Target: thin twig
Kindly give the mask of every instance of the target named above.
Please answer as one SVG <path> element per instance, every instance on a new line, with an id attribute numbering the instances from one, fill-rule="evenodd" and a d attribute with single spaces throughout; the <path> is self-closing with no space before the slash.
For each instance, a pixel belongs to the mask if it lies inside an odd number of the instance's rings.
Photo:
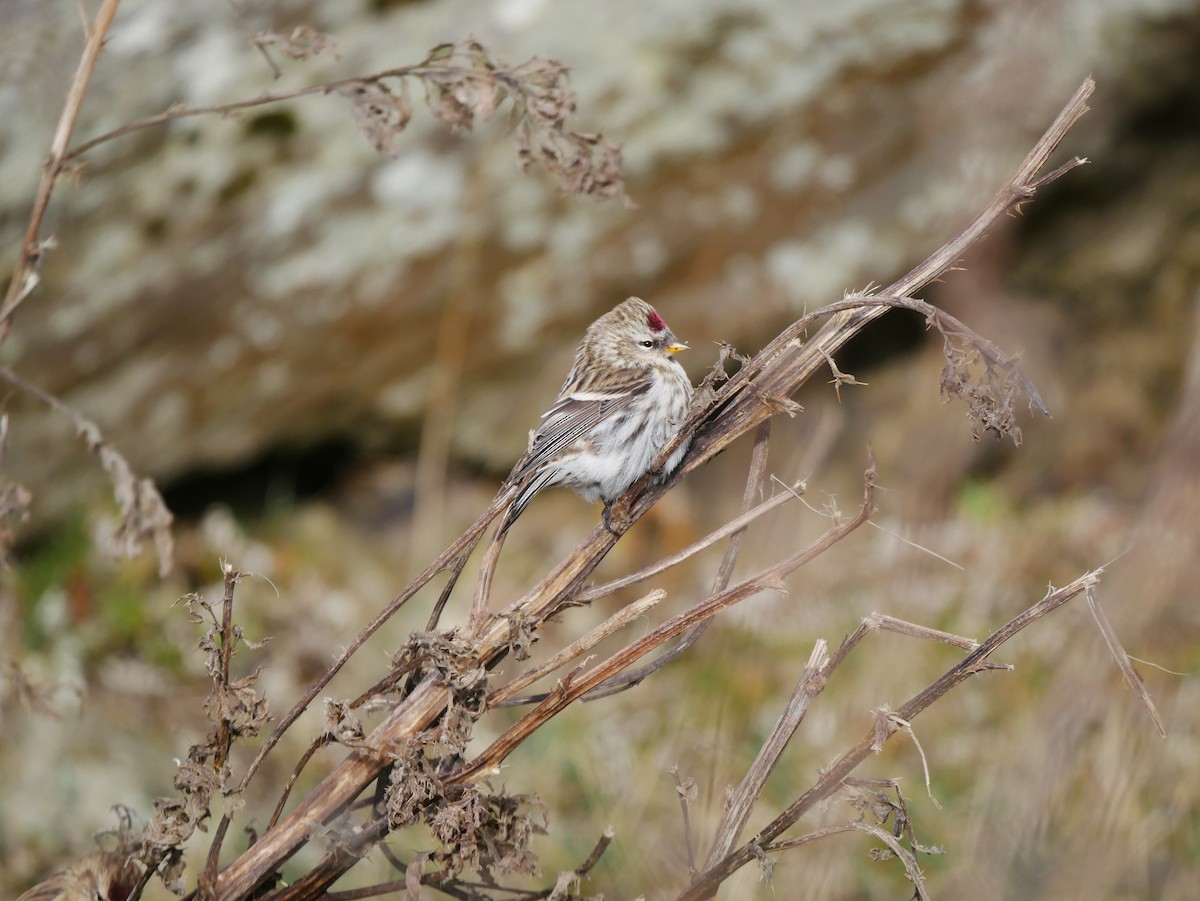
<path id="1" fill-rule="evenodd" d="M 227 0 L 248 42 L 252 44 L 260 53 L 263 57 L 271 71 L 273 79 L 279 79 L 282 75 L 282 71 L 272 58 L 263 42 L 257 38 L 254 31 L 250 28 L 240 4 L 234 0 Z"/>
<path id="2" fill-rule="evenodd" d="M 114 555 L 132 557 L 140 554 L 148 543 L 152 544 L 158 561 L 159 575 L 165 577 L 174 565 L 174 542 L 170 527 L 174 517 L 152 479 L 138 477 L 129 462 L 106 438 L 96 423 L 77 412 L 57 397 L 29 382 L 5 366 L 0 366 L 0 377 L 70 418 L 79 436 L 84 439 L 89 451 L 96 456 L 110 481 L 114 497 L 120 509 L 120 521 L 111 541 Z"/>
<path id="3" fill-rule="evenodd" d="M 449 577 L 432 610 L 426 626 L 426 631 L 432 631 L 437 628 L 442 614 L 470 555 L 469 553 L 462 553 L 454 562 L 450 569 Z"/>
<path id="4" fill-rule="evenodd" d="M 488 616 L 488 602 L 494 575 L 507 532 L 507 523 L 503 521 L 493 534 L 482 557 L 468 620 L 468 629 L 474 631 L 482 629 L 486 624 Z"/>
<path id="5" fill-rule="evenodd" d="M 0 345 L 9 332 L 11 316 L 17 307 L 30 293 L 23 289 L 34 265 L 34 258 L 39 255 L 39 232 L 59 177 L 71 157 L 67 150 L 105 38 L 115 16 L 120 0 L 104 0 L 90 28 L 85 27 L 87 41 L 77 69 L 67 94 L 50 147 L 47 161 L 44 167 L 26 232 L 21 244 L 0 314 Z"/>
<path id="6" fill-rule="evenodd" d="M 200 901 L 207 901 L 216 897 L 216 875 L 222 846 L 231 822 L 230 814 L 225 812 L 220 821 L 211 844 L 207 853 L 205 864 L 197 883 L 196 898 Z"/>
<path id="7" fill-rule="evenodd" d="M 979 647 L 979 643 L 970 638 L 956 635 L 898 619 L 891 616 L 873 612 L 862 620 L 854 632 L 843 641 L 833 656 L 830 669 L 836 669 L 850 652 L 869 632 L 880 631 L 888 631 L 916 638 L 941 642 L 970 651 Z"/>
<path id="8" fill-rule="evenodd" d="M 929 765 L 924 749 L 910 723 L 897 715 L 893 713 L 888 715 L 889 722 L 900 731 L 906 732 L 912 740 L 919 753 L 922 763 L 927 794 L 934 807 L 940 810 L 941 805 L 932 792 Z"/>
<path id="9" fill-rule="evenodd" d="M 622 608 L 602 623 L 555 654 L 543 664 L 525 673 L 490 694 L 487 700 L 487 707 L 514 706 L 540 702 L 544 695 L 532 700 L 524 698 L 513 698 L 518 692 L 548 675 L 585 652 L 632 621 L 641 617 L 665 598 L 667 593 L 660 589 L 656 589 L 644 597 Z"/>
<path id="10" fill-rule="evenodd" d="M 226 689 L 230 686 L 230 669 L 234 646 L 233 623 L 232 617 L 235 588 L 241 576 L 228 562 L 223 562 L 222 567 L 224 582 L 222 605 L 219 690 Z M 219 771 L 225 764 L 232 741 L 227 718 L 223 716 L 218 718 L 217 729 L 216 748 L 213 761 L 214 768 Z"/>
<path id="11" fill-rule="evenodd" d="M 521 86 L 516 78 L 507 72 L 494 70 L 479 70 L 466 66 L 449 66 L 423 63 L 349 77 L 286 91 L 261 94 L 257 97 L 221 104 L 199 107 L 177 105 L 157 114 L 132 121 L 74 146 L 64 156 L 64 162 L 76 159 L 98 146 L 129 134 L 181 119 L 212 115 L 226 116 L 244 110 L 308 96 L 334 94 L 344 88 L 409 77 L 443 80 L 454 78 L 484 81 L 498 81 L 507 88 L 520 91 Z"/>
<path id="12" fill-rule="evenodd" d="M 795 483 L 786 491 L 771 497 L 678 552 L 638 571 L 619 578 L 584 589 L 577 593 L 574 599 L 576 603 L 587 604 L 658 575 L 678 565 L 698 553 L 734 534 L 744 531 L 747 526 L 787 502 L 801 497 L 806 484 L 801 481 Z"/>
<path id="13" fill-rule="evenodd" d="M 689 877 L 694 879 L 699 872 L 696 866 L 690 818 L 690 805 L 691 795 L 695 789 L 695 780 L 690 777 L 685 780 L 681 778 L 677 764 L 672 766 L 670 773 L 674 779 L 676 792 L 679 800 L 683 825 L 684 841 Z"/>
<path id="14" fill-rule="evenodd" d="M 278 821 L 280 817 L 292 790 L 301 773 L 318 750 L 328 745 L 332 739 L 329 734 L 322 734 L 311 742 L 295 766 L 278 800 L 267 826 L 267 830 L 271 830 Z"/>
<path id="15" fill-rule="evenodd" d="M 571 885 L 579 883 L 596 865 L 611 843 L 615 835 L 611 826 L 604 831 L 586 860 L 572 871 L 561 872 L 554 887 L 545 891 L 529 894 L 530 899 L 546 898 L 550 901 L 564 901 L 568 898 Z"/>

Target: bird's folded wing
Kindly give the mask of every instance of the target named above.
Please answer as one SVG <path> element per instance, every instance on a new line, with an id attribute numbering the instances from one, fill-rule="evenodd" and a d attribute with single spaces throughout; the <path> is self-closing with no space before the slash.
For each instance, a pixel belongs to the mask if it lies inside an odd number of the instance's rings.
<path id="1" fill-rule="evenodd" d="M 631 369 L 617 381 L 610 380 L 602 390 L 575 391 L 561 396 L 543 416 L 543 422 L 535 434 L 529 452 L 513 474 L 512 479 L 519 479 L 524 475 L 537 469 L 541 464 L 589 433 L 603 420 L 621 411 L 650 389 L 653 383 L 653 371 L 647 369 Z"/>

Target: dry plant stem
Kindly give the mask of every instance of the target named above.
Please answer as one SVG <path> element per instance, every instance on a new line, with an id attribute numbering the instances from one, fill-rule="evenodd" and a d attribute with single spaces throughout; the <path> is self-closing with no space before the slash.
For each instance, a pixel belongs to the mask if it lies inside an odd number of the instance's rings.
<path id="1" fill-rule="evenodd" d="M 208 852 L 204 868 L 198 881 L 198 889 L 196 895 L 197 901 L 206 901 L 215 897 L 216 884 L 215 879 L 221 849 L 231 822 L 230 816 L 226 813 L 221 819 Z"/>
<path id="2" fill-rule="evenodd" d="M 236 0 L 227 0 L 248 42 L 252 44 L 260 53 L 269 67 L 273 78 L 278 79 L 282 76 L 282 71 L 272 58 L 263 42 L 257 38 L 247 21 L 243 10 Z"/>
<path id="3" fill-rule="evenodd" d="M 818 781 L 749 841 L 711 866 L 679 896 L 679 901 L 699 901 L 713 897 L 722 882 L 755 857 L 755 850 L 767 847 L 809 810 L 839 789 L 846 778 L 869 756 L 878 750 L 882 738 L 878 723 L 874 723 L 863 738 L 822 772 Z M 896 716 L 908 723 L 951 690 L 976 673 L 994 668 L 988 661 L 989 656 L 1015 635 L 1096 584 L 1100 570 L 1088 573 L 1066 586 L 1051 592 L 995 632 L 948 671 L 894 711 Z M 890 737 L 898 728 L 889 721 L 883 738 Z"/>
<path id="4" fill-rule="evenodd" d="M 37 264 L 39 232 L 59 177 L 71 156 L 68 152 L 68 146 L 97 61 L 109 28 L 115 16 L 120 0 L 104 0 L 92 25 L 84 28 L 88 39 L 67 95 L 50 147 L 25 235 L 22 242 L 0 314 L 0 344 L 7 335 L 12 314 L 24 298 L 28 296 L 27 283 Z"/>
<path id="5" fill-rule="evenodd" d="M 491 521 L 503 510 L 511 499 L 507 493 L 501 492 L 478 520 L 395 598 L 352 640 L 322 677 L 318 679 L 285 716 L 262 747 L 239 784 L 238 791 L 243 790 L 283 735 L 352 656 L 379 628 L 436 575 L 451 566 L 451 584 L 462 570 L 462 563 L 477 543 Z"/>
<path id="6" fill-rule="evenodd" d="M 432 610 L 425 631 L 432 631 L 437 628 L 445 608 L 470 555 L 470 550 L 463 552 L 454 562 L 446 584 Z"/>
<path id="7" fill-rule="evenodd" d="M 818 313 L 829 313 L 844 310 L 859 309 L 879 304 L 911 310 L 925 315 L 929 325 L 936 325 L 944 334 L 964 339 L 991 364 L 1004 369 L 1018 381 L 1020 387 L 1028 397 L 1031 405 L 1044 415 L 1050 416 L 1050 412 L 1031 381 L 1015 367 L 1015 359 L 952 315 L 918 298 L 873 294 L 852 294 L 841 302 L 824 306 Z M 1067 165 L 1072 168 L 1082 164 L 1082 160 L 1076 159 Z"/>
<path id="8" fill-rule="evenodd" d="M 74 160 L 100 145 L 126 135 L 177 120 L 209 115 L 225 115 L 260 106 L 315 95 L 332 94 L 343 88 L 397 78 L 453 75 L 468 78 L 482 79 L 489 76 L 465 67 L 415 64 L 360 76 L 356 76 L 282 92 L 262 94 L 256 97 L 224 104 L 201 107 L 175 107 L 158 114 L 133 121 L 73 147 L 63 156 L 64 162 Z M 516 88 L 514 80 L 499 73 L 491 73 L 489 77 L 498 78 L 510 88 Z"/>
<path id="9" fill-rule="evenodd" d="M 789 490 L 751 509 L 754 500 L 762 495 L 766 483 L 770 430 L 769 418 L 757 426 L 742 504 L 742 515 L 720 529 L 676 555 L 641 572 L 653 574 L 684 560 L 703 547 L 727 535 L 731 538 L 709 592 L 714 595 L 727 588 L 735 565 L 746 526 L 764 513 L 790 499 L 798 499 L 802 483 L 797 483 Z M 606 698 L 635 686 L 679 657 L 695 644 L 711 624 L 711 618 L 701 623 L 684 635 L 675 646 L 652 661 L 630 672 L 621 674 L 594 689 L 584 698 L 585 702 Z M 637 582 L 643 577 L 641 573 L 634 573 L 629 579 Z"/>
<path id="10" fill-rule="evenodd" d="M 230 685 L 230 668 L 234 642 L 232 613 L 235 589 L 241 574 L 235 571 L 228 563 L 223 563 L 224 589 L 222 604 L 222 613 L 220 663 L 220 685 L 226 686 Z M 218 720 L 217 739 L 217 746 L 213 762 L 214 769 L 218 771 L 223 767 L 227 759 L 232 740 L 227 719 L 223 716 Z"/>
<path id="11" fill-rule="evenodd" d="M 837 668 L 854 647 L 870 632 L 887 631 L 916 638 L 942 642 L 971 652 L 980 646 L 974 639 L 956 635 L 905 621 L 883 614 L 873 612 L 863 619 L 855 631 L 843 641 L 834 655 L 829 667 L 829 672 Z"/>
<path id="12" fill-rule="evenodd" d="M 783 331 L 721 389 L 713 406 L 720 410 L 720 421 L 714 428 L 697 431 L 686 460 L 674 477 L 681 478 L 758 422 L 778 411 L 777 406 L 788 400 L 797 387 L 826 365 L 826 360 L 860 330 L 889 309 L 887 302 L 872 306 L 867 299 L 861 309 L 839 309 L 809 341 L 800 343 L 809 323 L 804 318 Z M 1035 177 L 1070 129 L 1088 109 L 1085 102 L 1096 87 L 1091 78 L 1084 81 L 1005 186 L 965 230 L 900 279 L 878 293 L 886 297 L 908 297 L 950 269 L 970 246 L 980 239 L 995 220 L 1008 211 L 1032 199 L 1036 190 L 1087 161 L 1076 158 L 1039 180 Z M 697 411 L 691 419 L 696 426 L 713 415 L 713 408 Z M 813 315 L 832 311 L 832 306 Z"/>
<path id="13" fill-rule="evenodd" d="M 127 460 L 105 437 L 97 425 L 73 409 L 57 397 L 20 377 L 8 367 L 0 366 L 0 377 L 71 419 L 78 435 L 86 442 L 89 451 L 97 457 L 111 484 L 114 497 L 120 509 L 120 517 L 114 544 L 114 553 L 127 556 L 139 555 L 147 543 L 152 543 L 159 565 L 159 575 L 165 577 L 173 565 L 173 539 L 170 528 L 173 517 L 151 479 L 138 477 Z"/>
<path id="14" fill-rule="evenodd" d="M 319 737 L 312 742 L 302 755 L 283 790 L 270 819 L 267 825 L 267 830 L 272 829 L 278 821 L 292 789 L 299 776 L 317 751 L 329 744 L 331 740 L 330 736 L 326 734 Z"/>
<path id="15" fill-rule="evenodd" d="M 803 482 L 796 482 L 789 490 L 771 497 L 678 552 L 634 573 L 581 590 L 574 597 L 574 603 L 588 604 L 651 578 L 676 566 L 709 547 L 732 535 L 744 531 L 747 526 L 790 500 L 796 500 L 803 489 Z"/>
<path id="16" fill-rule="evenodd" d="M 803 846 L 834 835 L 850 832 L 861 832 L 872 836 L 882 841 L 903 864 L 909 878 L 913 883 L 917 899 L 927 901 L 930 897 L 915 857 L 901 845 L 895 836 L 880 827 L 864 822 L 847 822 L 818 830 L 799 837 L 770 845 L 762 849 L 767 852 L 779 852 Z"/>
<path id="17" fill-rule="evenodd" d="M 690 878 L 695 879 L 699 872 L 695 863 L 690 815 L 690 803 L 689 794 L 695 789 L 695 780 L 691 778 L 683 780 L 680 775 L 678 765 L 671 767 L 670 773 L 674 780 L 677 794 L 679 798 L 683 828 L 683 836 L 689 874 Z"/>
<path id="18" fill-rule="evenodd" d="M 528 703 L 525 699 L 513 699 L 515 694 L 553 672 L 593 647 L 601 641 L 643 615 L 662 601 L 666 595 L 661 589 L 656 589 L 644 597 L 622 608 L 602 623 L 555 654 L 542 665 L 523 674 L 489 695 L 486 706 L 490 708 Z"/>
<path id="19" fill-rule="evenodd" d="M 743 516 L 750 512 L 756 498 L 762 498 L 766 484 L 771 422 L 768 418 L 756 427 L 749 469 L 743 495 L 741 510 Z M 737 560 L 745 530 L 745 526 L 733 532 L 714 579 L 710 593 L 714 595 L 727 587 Z M 797 483 L 792 489 L 784 493 L 784 499 L 795 499 L 801 483 Z"/>
<path id="20" fill-rule="evenodd" d="M 1125 651 L 1115 631 L 1095 596 L 1094 590 L 1090 586 L 1086 593 L 1088 605 L 1094 619 L 1127 684 L 1147 711 L 1161 737 L 1165 738 L 1167 734 L 1165 724 L 1156 706 L 1148 693 L 1140 676 L 1134 668 L 1129 656 Z"/>
<path id="21" fill-rule="evenodd" d="M 586 860 L 572 872 L 577 879 L 585 876 L 595 867 L 614 839 L 615 834 L 610 826 L 604 831 Z"/>
<path id="22" fill-rule="evenodd" d="M 473 634 L 486 625 L 488 614 L 488 602 L 494 575 L 507 532 L 504 522 L 497 529 L 487 547 L 482 559 L 468 620 L 468 631 Z"/>
<path id="23" fill-rule="evenodd" d="M 803 718 L 811 701 L 823 690 L 829 671 L 829 659 L 828 646 L 824 640 L 818 640 L 803 672 L 784 710 L 739 786 L 727 799 L 725 809 L 704 864 L 705 869 L 710 869 L 733 848 L 781 755 Z"/>
<path id="24" fill-rule="evenodd" d="M 781 590 L 785 577 L 823 552 L 862 525 L 875 511 L 875 470 L 873 459 L 865 477 L 864 501 L 857 514 L 848 520 L 834 525 L 819 538 L 800 551 L 765 569 L 758 574 L 677 614 L 646 635 L 611 656 L 584 676 L 561 682 L 558 688 L 495 741 L 450 781 L 457 783 L 471 781 L 494 771 L 504 759 L 534 732 L 571 703 L 654 649 L 739 602 L 767 590 Z"/>
<path id="25" fill-rule="evenodd" d="M 222 601 L 222 611 L 219 685 L 229 687 L 231 662 L 234 646 L 233 623 L 233 605 L 236 586 L 241 575 L 227 563 L 222 563 L 224 590 Z M 198 883 L 198 897 L 203 901 L 215 897 L 215 877 L 221 849 L 230 824 L 230 817 L 226 813 L 221 819 L 209 849 L 204 869 Z M 213 759 L 213 769 L 219 773 L 227 761 L 232 741 L 228 719 L 223 716 L 218 718 L 217 726 L 216 747 Z"/>
<path id="26" fill-rule="evenodd" d="M 788 399 L 800 385 L 825 366 L 825 353 L 831 354 L 890 306 L 882 303 L 875 307 L 837 313 L 806 345 L 798 342 L 802 333 L 787 329 L 721 388 L 713 402 L 692 413 L 681 434 L 694 438 L 683 463 L 667 478 L 652 484 L 650 477 L 639 480 L 615 506 L 617 531 L 622 531 L 682 479 L 775 412 L 793 412 Z M 367 738 L 368 750 L 355 750 L 264 837 L 218 876 L 220 899 L 242 899 L 308 840 L 312 832 L 333 818 L 388 764 L 389 752 L 432 723 L 446 707 L 449 692 L 435 674 L 428 675 Z M 1082 116 L 1095 83 L 1087 79 L 1025 159 L 1015 176 L 969 228 L 881 294 L 906 297 L 945 272 L 986 230 L 991 223 L 1014 205 L 1031 198 L 1032 190 L 1048 182 L 1032 180 L 1073 124 Z M 512 617 L 520 615 L 537 624 L 569 602 L 617 539 L 601 524 L 532 590 L 507 608 L 508 618 L 493 616 L 474 639 L 478 662 L 488 666 L 509 649 Z M 466 535 L 456 546 L 473 547 L 482 531 Z M 441 557 L 434 567 L 441 569 L 461 551 Z M 674 448 L 666 448 L 660 458 L 666 460 Z"/>

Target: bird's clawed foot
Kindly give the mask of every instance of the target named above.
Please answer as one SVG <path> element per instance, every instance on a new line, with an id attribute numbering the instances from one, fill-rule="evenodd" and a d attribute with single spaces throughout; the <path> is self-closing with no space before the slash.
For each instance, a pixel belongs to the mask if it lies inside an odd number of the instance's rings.
<path id="1" fill-rule="evenodd" d="M 628 517 L 629 511 L 627 505 L 623 504 L 619 500 L 605 504 L 602 513 L 602 522 L 606 529 L 615 537 L 620 538 L 632 523 Z"/>

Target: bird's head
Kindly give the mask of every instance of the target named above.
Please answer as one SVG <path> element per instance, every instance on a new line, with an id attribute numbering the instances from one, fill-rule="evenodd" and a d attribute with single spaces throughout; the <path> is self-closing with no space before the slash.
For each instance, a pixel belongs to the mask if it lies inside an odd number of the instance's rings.
<path id="1" fill-rule="evenodd" d="M 594 322 L 588 329 L 586 341 L 597 358 L 611 365 L 632 368 L 649 366 L 678 365 L 671 359 L 675 354 L 688 349 L 688 345 L 678 340 L 657 311 L 645 301 L 636 297 L 630 297 Z"/>

